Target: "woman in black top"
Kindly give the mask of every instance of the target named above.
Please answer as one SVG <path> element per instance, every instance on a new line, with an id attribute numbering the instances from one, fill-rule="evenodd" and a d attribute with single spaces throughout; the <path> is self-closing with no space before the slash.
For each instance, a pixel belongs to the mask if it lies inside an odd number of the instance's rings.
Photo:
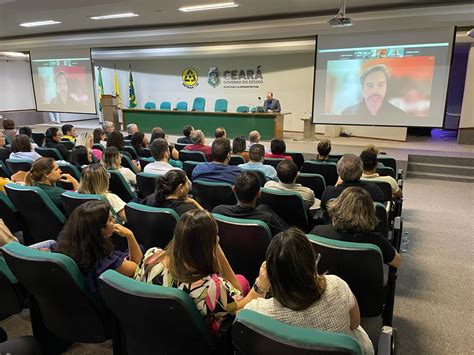
<path id="1" fill-rule="evenodd" d="M 142 157 L 149 157 L 151 156 L 149 150 L 144 149 L 148 147 L 148 142 L 146 137 L 144 133 L 142 131 L 138 131 L 133 134 L 133 135 L 131 139 L 131 144 L 132 146 L 135 150 L 137 154 L 137 158 Z"/>
<path id="2" fill-rule="evenodd" d="M 365 243 L 373 244 L 379 247 L 382 253 L 384 263 L 394 267 L 400 267 L 400 256 L 387 239 L 382 234 L 375 232 L 375 228 L 378 222 L 376 216 L 372 198 L 368 192 L 361 187 L 353 186 L 347 188 L 335 199 L 328 203 L 328 211 L 332 221 L 332 225 L 319 225 L 314 228 L 311 233 L 319 236 L 348 242 Z"/>
<path id="3" fill-rule="evenodd" d="M 70 154 L 70 153 L 64 145 L 58 143 L 61 141 L 62 134 L 57 127 L 49 127 L 45 133 L 45 137 L 44 146 L 46 148 L 56 148 L 62 156 L 64 160 L 69 160 Z"/>
<path id="4" fill-rule="evenodd" d="M 131 160 L 134 165 L 135 163 L 136 170 L 140 173 L 141 169 L 140 165 L 130 153 L 124 149 L 125 141 L 124 143 L 124 138 L 121 132 L 117 130 L 111 132 L 108 137 L 107 140 L 107 148 L 110 147 L 114 146 L 115 147 L 119 150 L 121 155 L 126 156 Z"/>
<path id="5" fill-rule="evenodd" d="M 179 216 L 193 209 L 203 209 L 196 201 L 188 197 L 190 182 L 184 172 L 178 169 L 169 171 L 163 176 L 159 176 L 156 180 L 156 188 L 154 193 L 146 197 L 142 202 L 144 204 L 155 207 L 173 209 Z"/>

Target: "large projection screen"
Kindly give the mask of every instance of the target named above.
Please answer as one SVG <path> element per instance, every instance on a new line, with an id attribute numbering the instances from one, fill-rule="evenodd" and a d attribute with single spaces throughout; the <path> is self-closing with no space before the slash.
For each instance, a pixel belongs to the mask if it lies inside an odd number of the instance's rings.
<path id="1" fill-rule="evenodd" d="M 442 127 L 443 122 L 454 31 L 453 27 L 397 31 L 386 31 L 340 35 L 324 35 L 318 36 L 313 105 L 313 122 L 320 124 L 337 124 L 358 125 Z"/>
<path id="2" fill-rule="evenodd" d="M 92 68 L 90 54 L 90 49 L 69 50 L 34 50 L 30 52 L 31 66 L 36 102 L 37 110 L 40 111 L 95 114 L 96 110 Z"/>

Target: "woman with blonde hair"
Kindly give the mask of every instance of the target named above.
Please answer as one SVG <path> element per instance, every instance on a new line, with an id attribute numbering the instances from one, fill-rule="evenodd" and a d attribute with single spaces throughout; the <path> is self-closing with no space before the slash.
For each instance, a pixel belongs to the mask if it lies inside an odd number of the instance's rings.
<path id="1" fill-rule="evenodd" d="M 372 198 L 368 192 L 360 187 L 353 186 L 345 189 L 342 192 L 337 198 L 328 202 L 328 210 L 332 223 L 331 225 L 319 225 L 314 228 L 311 233 L 319 236 L 349 242 L 370 243 L 379 247 L 383 256 L 384 263 L 394 267 L 400 267 L 400 255 L 383 235 L 375 231 L 378 221 L 375 213 L 375 209 Z"/>
<path id="2" fill-rule="evenodd" d="M 120 197 L 113 193 L 109 192 L 109 175 L 104 167 L 100 164 L 93 164 L 86 167 L 82 170 L 78 190 L 79 193 L 86 194 L 95 194 L 103 196 L 107 199 L 115 213 L 123 220 L 126 221 L 126 218 L 124 208 L 126 204 Z"/>
<path id="3" fill-rule="evenodd" d="M 188 293 L 213 333 L 217 332 L 221 322 L 230 315 L 235 315 L 236 311 L 243 308 L 247 303 L 259 296 L 254 289 L 250 289 L 248 282 L 243 276 L 235 274 L 219 244 L 218 229 L 215 219 L 208 211 L 195 209 L 182 215 L 176 226 L 173 238 L 169 245 L 164 250 L 157 248 L 152 248 L 147 251 L 141 264 L 135 275 L 135 279 L 145 282 L 151 283 L 166 287 L 175 287 Z"/>
<path id="4" fill-rule="evenodd" d="M 121 166 L 121 156 L 119 150 L 115 147 L 112 146 L 105 149 L 102 156 L 103 157 L 102 162 L 103 166 L 108 170 L 116 170 L 120 172 L 129 185 L 133 192 L 134 191 L 137 183 L 136 175 L 128 168 Z"/>

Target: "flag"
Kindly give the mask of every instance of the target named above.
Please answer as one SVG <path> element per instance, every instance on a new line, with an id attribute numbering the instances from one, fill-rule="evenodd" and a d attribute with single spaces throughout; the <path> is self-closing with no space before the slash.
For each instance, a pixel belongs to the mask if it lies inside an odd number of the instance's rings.
<path id="1" fill-rule="evenodd" d="M 104 92 L 103 83 L 101 71 L 102 71 L 102 69 L 99 65 L 98 70 L 98 91 L 99 109 L 101 113 L 102 111 L 101 99 Z"/>
<path id="2" fill-rule="evenodd" d="M 129 108 L 133 108 L 137 106 L 135 92 L 134 86 L 133 77 L 131 69 L 131 65 L 129 65 Z"/>
<path id="3" fill-rule="evenodd" d="M 117 104 L 120 109 L 121 105 L 121 100 L 119 86 L 118 81 L 118 77 L 116 71 L 115 64 L 114 66 L 114 93 L 117 99 Z"/>

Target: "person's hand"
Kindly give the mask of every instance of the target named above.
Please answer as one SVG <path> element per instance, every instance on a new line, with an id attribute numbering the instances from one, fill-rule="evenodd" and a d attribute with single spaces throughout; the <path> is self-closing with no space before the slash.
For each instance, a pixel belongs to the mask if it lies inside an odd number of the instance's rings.
<path id="1" fill-rule="evenodd" d="M 76 181 L 76 179 L 69 174 L 63 174 L 61 175 L 59 180 L 63 182 L 72 183 Z"/>
<path id="2" fill-rule="evenodd" d="M 119 224 L 114 224 L 114 233 L 122 237 L 129 238 L 134 237 L 133 232 L 129 229 Z"/>
<path id="3" fill-rule="evenodd" d="M 268 278 L 266 267 L 266 262 L 264 261 L 261 265 L 259 273 L 259 275 L 256 281 L 260 289 L 268 291 L 270 288 L 270 284 Z"/>

